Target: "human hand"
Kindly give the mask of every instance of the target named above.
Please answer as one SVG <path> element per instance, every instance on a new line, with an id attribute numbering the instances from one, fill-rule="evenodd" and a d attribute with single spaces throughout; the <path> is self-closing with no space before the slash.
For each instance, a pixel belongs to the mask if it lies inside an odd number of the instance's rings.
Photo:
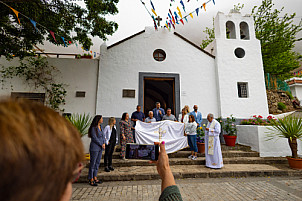
<path id="1" fill-rule="evenodd" d="M 163 141 L 162 143 L 156 142 L 153 143 L 156 145 L 160 145 L 160 150 L 159 154 L 158 159 L 157 161 L 149 161 L 149 163 L 153 163 L 156 164 L 158 173 L 160 176 L 162 181 L 161 190 L 163 191 L 166 187 L 170 186 L 175 185 L 175 180 L 169 165 L 169 159 L 165 149 L 165 142 Z"/>
<path id="2" fill-rule="evenodd" d="M 105 149 L 105 144 L 104 145 L 103 143 L 102 148 Z"/>
<path id="3" fill-rule="evenodd" d="M 160 109 L 158 112 L 161 116 L 162 113 Z"/>
<path id="4" fill-rule="evenodd" d="M 123 136 L 123 140 L 126 140 L 125 136 L 123 134 L 122 138 Z"/>

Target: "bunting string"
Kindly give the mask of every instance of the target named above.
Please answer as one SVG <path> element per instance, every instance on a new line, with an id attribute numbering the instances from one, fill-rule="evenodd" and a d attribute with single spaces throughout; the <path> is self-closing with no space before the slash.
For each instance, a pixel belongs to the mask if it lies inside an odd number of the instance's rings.
<path id="1" fill-rule="evenodd" d="M 7 4 L 0 0 L 0 4 L 1 3 L 12 10 L 16 16 L 19 24 L 21 25 L 20 18 L 19 20 L 19 15 L 20 15 L 29 20 L 32 24 L 36 31 L 39 32 L 37 25 L 43 28 L 48 31 L 53 38 L 56 43 L 58 43 L 56 39 L 55 35 L 57 35 L 62 39 L 64 46 L 64 47 L 68 47 L 64 37 L 57 34 L 43 25 L 35 21 L 29 17 L 21 13 L 13 8 Z M 68 41 L 68 44 L 72 44 L 72 41 Z M 76 47 L 78 48 L 78 44 L 75 42 Z M 84 50 L 84 48 L 82 45 L 82 49 Z M 94 55 L 96 55 L 96 52 L 94 52 Z M 92 51 L 90 51 L 91 53 L 92 55 Z M 88 49 L 85 50 L 88 51 Z M 98 53 L 97 53 L 98 55 L 100 54 Z"/>

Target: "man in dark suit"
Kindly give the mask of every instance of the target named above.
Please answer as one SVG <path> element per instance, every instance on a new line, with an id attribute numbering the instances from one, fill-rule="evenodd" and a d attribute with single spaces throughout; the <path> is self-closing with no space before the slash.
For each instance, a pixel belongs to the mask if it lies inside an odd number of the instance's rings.
<path id="1" fill-rule="evenodd" d="M 165 114 L 165 112 L 163 108 L 160 108 L 160 102 L 156 102 L 156 108 L 153 109 L 153 116 L 156 120 L 157 121 L 161 121 L 163 117 Z"/>

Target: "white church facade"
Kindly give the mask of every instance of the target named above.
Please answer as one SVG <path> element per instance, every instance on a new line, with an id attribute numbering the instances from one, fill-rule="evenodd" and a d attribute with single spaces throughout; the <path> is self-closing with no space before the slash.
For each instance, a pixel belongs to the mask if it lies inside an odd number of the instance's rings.
<path id="1" fill-rule="evenodd" d="M 175 31 L 162 28 L 158 30 L 148 27 L 142 31 L 110 46 L 103 44 L 101 48 L 99 60 L 68 59 L 52 58 L 48 59 L 49 63 L 57 67 L 63 73 L 58 80 L 65 82 L 67 93 L 65 108 L 65 113 L 79 113 L 102 114 L 105 118 L 112 117 L 120 118 L 123 112 L 132 113 L 139 103 L 145 113 L 155 107 L 155 102 L 159 101 L 164 109 L 171 108 L 173 113 L 178 115 L 186 104 L 191 108 L 196 104 L 205 119 L 207 113 L 212 113 L 217 117 L 221 116 L 225 118 L 231 115 L 239 119 L 248 118 L 253 115 L 268 116 L 268 110 L 260 43 L 255 36 L 254 25 L 252 17 L 233 12 L 227 15 L 219 12 L 215 19 L 215 41 L 204 50 L 191 42 Z M 40 92 L 28 88 L 21 82 L 13 79 L 14 91 L 7 87 L 0 91 L 0 95 L 10 96 L 12 92 Z M 5 65 L 11 65 L 11 62 L 1 59 L 0 64 Z M 84 92 L 84 96 L 77 97 L 78 92 Z"/>
<path id="2" fill-rule="evenodd" d="M 240 119 L 256 115 L 268 116 L 268 110 L 261 51 L 260 43 L 255 36 L 253 19 L 249 16 L 243 16 L 239 13 L 234 12 L 227 15 L 219 12 L 215 19 L 215 41 L 204 50 L 192 43 L 176 32 L 161 28 L 157 30 L 148 27 L 143 31 L 110 46 L 103 44 L 100 51 L 99 74 L 97 93 L 96 113 L 102 114 L 106 117 L 111 116 L 119 117 L 124 112 L 133 112 L 137 104 L 141 105 L 145 114 L 154 107 L 158 100 L 164 109 L 171 108 L 175 114 L 179 114 L 186 104 L 191 108 L 197 104 L 205 119 L 208 113 L 225 118 L 232 115 Z"/>

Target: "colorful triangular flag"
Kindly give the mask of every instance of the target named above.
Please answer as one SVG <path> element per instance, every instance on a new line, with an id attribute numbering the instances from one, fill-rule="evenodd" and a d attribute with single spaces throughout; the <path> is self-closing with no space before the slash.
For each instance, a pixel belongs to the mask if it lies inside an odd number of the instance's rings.
<path id="1" fill-rule="evenodd" d="M 155 8 L 151 0 L 150 1 L 151 5 L 153 10 L 155 11 Z"/>
<path id="2" fill-rule="evenodd" d="M 195 10 L 197 15 L 198 17 L 199 8 L 198 8 Z"/>
<path id="3" fill-rule="evenodd" d="M 180 19 L 180 22 L 184 25 L 183 19 Z"/>
<path id="4" fill-rule="evenodd" d="M 30 21 L 33 25 L 36 30 L 37 32 L 38 30 L 36 26 L 36 22 L 31 19 L 30 20 Z"/>
<path id="5" fill-rule="evenodd" d="M 206 3 L 203 3 L 203 7 L 206 12 Z"/>
<path id="6" fill-rule="evenodd" d="M 213 4 L 215 5 L 215 1 L 213 0 Z"/>
<path id="7" fill-rule="evenodd" d="M 154 9 L 151 9 L 152 11 L 155 15 L 156 17 L 157 15 Z"/>
<path id="8" fill-rule="evenodd" d="M 51 31 L 49 31 L 52 36 L 54 39 L 56 43 L 57 43 L 54 32 L 50 30 Z"/>
<path id="9" fill-rule="evenodd" d="M 64 37 L 61 37 L 64 43 L 64 46 L 67 47 Z"/>
<path id="10" fill-rule="evenodd" d="M 192 13 L 188 14 L 190 15 L 193 20 L 193 16 Z"/>
<path id="11" fill-rule="evenodd" d="M 16 16 L 18 20 L 18 21 L 20 25 L 20 21 L 18 15 L 20 13 L 11 7 L 10 8 L 12 9 Z"/>

